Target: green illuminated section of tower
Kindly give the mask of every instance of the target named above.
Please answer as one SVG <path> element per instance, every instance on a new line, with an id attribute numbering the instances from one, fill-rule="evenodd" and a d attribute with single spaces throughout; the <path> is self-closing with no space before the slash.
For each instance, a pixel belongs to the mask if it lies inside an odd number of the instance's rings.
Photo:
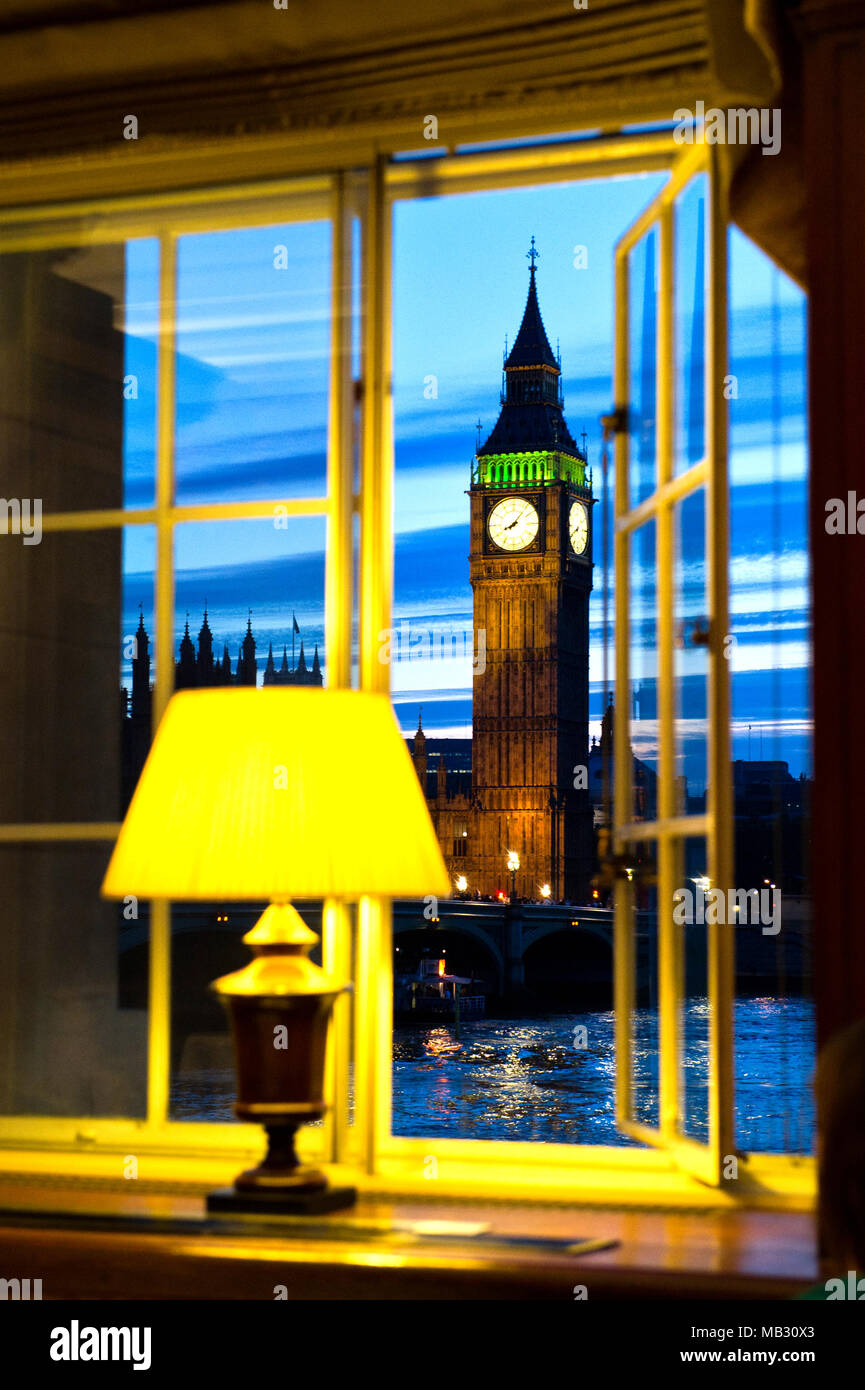
<path id="1" fill-rule="evenodd" d="M 531 451 L 495 454 L 479 453 L 472 472 L 472 484 L 489 488 L 511 488 L 525 485 L 552 484 L 558 482 L 568 482 L 586 490 L 590 488 L 585 460 L 580 453 L 573 455 L 559 451 Z"/>

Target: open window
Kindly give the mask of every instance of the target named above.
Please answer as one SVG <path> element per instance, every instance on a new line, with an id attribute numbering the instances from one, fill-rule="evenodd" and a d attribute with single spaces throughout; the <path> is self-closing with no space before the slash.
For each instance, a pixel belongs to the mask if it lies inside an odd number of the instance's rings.
<path id="1" fill-rule="evenodd" d="M 720 912 L 693 911 L 708 889 L 728 890 L 733 884 L 731 849 L 732 807 L 729 726 L 728 510 L 726 401 L 727 233 L 718 171 L 709 146 L 680 155 L 667 185 L 622 239 L 616 254 L 616 466 L 615 511 L 616 653 L 613 834 L 616 940 L 617 1116 L 623 1133 L 669 1150 L 683 1167 L 713 1184 L 722 1180 L 724 1160 L 733 1156 L 732 1073 L 733 924 Z M 708 1060 L 702 1097 L 687 1090 L 683 1052 L 689 1046 L 686 986 L 696 967 L 703 972 L 708 1010 Z M 653 976 L 657 989 L 657 1053 L 647 1064 L 647 1040 L 634 1029 L 639 970 Z M 650 798 L 640 794 L 635 769 L 654 782 Z M 689 793 L 688 774 L 704 788 L 701 800 Z M 701 1112 L 706 1138 L 695 1138 L 693 1121 Z"/>
<path id="2" fill-rule="evenodd" d="M 120 585 L 118 557 L 101 558 L 103 546 L 135 533 L 142 573 L 150 566 L 155 663 L 152 718 L 158 718 L 173 688 L 179 637 L 176 591 L 183 538 L 206 526 L 209 548 L 253 525 L 287 538 L 295 527 L 316 526 L 316 542 L 298 541 L 296 554 L 315 555 L 323 593 L 322 631 L 327 684 L 389 691 L 391 673 L 381 659 L 382 632 L 394 628 L 392 233 L 394 206 L 433 197 L 649 173 L 669 180 L 621 243 L 617 261 L 616 402 L 629 430 L 618 437 L 615 521 L 617 654 L 614 747 L 632 750 L 648 772 L 640 780 L 629 757 L 615 758 L 617 1056 L 606 1050 L 600 1061 L 611 1096 L 617 1076 L 618 1120 L 631 1145 L 576 1144 L 556 1135 L 541 1143 L 399 1135 L 392 1118 L 393 914 L 391 904 L 375 899 L 320 905 L 323 964 L 356 986 L 335 1010 L 328 1060 L 329 1118 L 303 1136 L 306 1153 L 365 1169 L 370 1179 L 428 1192 L 426 1158 L 434 1153 L 441 1191 L 542 1189 L 548 1194 L 594 1196 L 645 1194 L 661 1175 L 674 1195 L 673 1165 L 717 1184 L 732 1148 L 732 937 L 726 926 L 679 929 L 661 905 L 693 880 L 732 885 L 726 570 L 726 441 L 725 437 L 726 229 L 723 193 L 710 149 L 680 153 L 668 129 L 378 162 L 364 169 L 158 200 L 144 197 L 64 212 L 62 206 L 6 216 L 5 255 L 42 255 L 58 246 L 78 253 L 139 238 L 140 274 L 153 276 L 150 491 L 126 499 L 112 491 L 73 496 L 44 515 L 46 537 L 76 537 L 78 566 L 97 555 Z M 196 491 L 194 456 L 176 457 L 178 317 L 188 237 L 213 246 L 231 230 L 318 226 L 326 243 L 326 370 L 318 397 L 326 413 L 326 461 L 297 488 L 264 489 L 254 468 L 225 496 Z M 170 1153 L 244 1154 L 261 1142 L 258 1132 L 231 1124 L 189 1123 L 171 1110 L 172 940 L 170 904 L 155 903 L 130 947 L 146 957 L 147 1017 L 135 1036 L 137 1104 L 60 1106 L 50 1114 L 10 1102 L 0 1123 L 3 1142 L 97 1153 L 108 1167 L 130 1145 Z M 36 843 L 44 854 L 80 842 L 106 856 L 118 819 L 99 803 L 40 822 L 33 814 L 7 812 L 0 833 L 6 857 Z M 683 990 L 692 945 L 709 1001 L 709 1057 L 696 1094 L 682 1078 Z M 659 1036 L 639 1037 L 633 1006 L 640 976 L 657 981 Z M 468 817 L 453 815 L 445 830 L 455 863 L 476 854 Z M 99 864 L 83 887 L 74 942 L 84 940 L 98 882 Z M 682 781 L 682 761 L 704 768 L 705 806 Z M 585 916 L 596 944 L 609 932 L 609 915 L 587 903 Z M 217 302 L 224 264 L 215 253 L 205 297 Z M 269 255 L 284 247 L 287 275 L 294 273 L 290 237 L 273 237 Z M 542 944 L 542 903 L 525 929 Z M 289 361 L 303 349 L 289 333 L 283 348 Z M 582 930 L 579 914 L 569 914 L 565 930 Z M 275 310 L 259 295 L 256 318 Z M 640 755 L 648 726 L 654 752 Z M 245 627 L 248 601 L 237 592 Z"/>

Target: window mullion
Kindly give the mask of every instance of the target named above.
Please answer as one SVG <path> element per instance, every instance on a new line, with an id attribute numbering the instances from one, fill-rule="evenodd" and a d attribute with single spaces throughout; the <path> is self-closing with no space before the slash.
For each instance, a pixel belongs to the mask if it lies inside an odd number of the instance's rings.
<path id="1" fill-rule="evenodd" d="M 156 663 L 152 710 L 154 733 L 172 693 L 173 683 L 174 536 L 171 512 L 175 490 L 174 465 L 176 377 L 177 239 L 171 230 L 160 235 L 159 330 L 157 369 L 157 429 L 156 486 L 157 538 L 155 601 Z M 171 954 L 170 905 L 165 899 L 151 901 L 149 963 L 147 1113 L 150 1125 L 163 1126 L 168 1120 L 171 1054 Z"/>

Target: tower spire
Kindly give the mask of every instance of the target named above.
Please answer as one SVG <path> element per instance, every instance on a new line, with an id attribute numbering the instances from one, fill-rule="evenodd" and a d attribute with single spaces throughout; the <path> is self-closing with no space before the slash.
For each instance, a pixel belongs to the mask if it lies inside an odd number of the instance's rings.
<path id="1" fill-rule="evenodd" d="M 511 349 L 505 358 L 501 413 L 486 442 L 477 446 L 472 477 L 473 487 L 493 480 L 496 484 L 549 482 L 558 479 L 585 486 L 585 460 L 569 430 L 563 415 L 561 358 L 553 353 L 540 311 L 536 275 L 539 253 L 533 236 L 530 249 L 526 254 L 530 262 L 530 278 L 523 316 Z"/>

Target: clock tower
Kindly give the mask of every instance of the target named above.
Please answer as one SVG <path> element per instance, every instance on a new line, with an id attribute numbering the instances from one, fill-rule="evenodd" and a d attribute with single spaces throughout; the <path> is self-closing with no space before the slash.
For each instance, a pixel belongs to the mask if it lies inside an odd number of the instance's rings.
<path id="1" fill-rule="evenodd" d="M 542 884 L 549 884 L 552 898 L 581 902 L 588 898 L 592 851 L 592 817 L 587 783 L 588 745 L 589 597 L 592 587 L 592 490 L 584 452 L 578 448 L 564 420 L 560 359 L 553 355 L 541 317 L 536 289 L 536 252 L 532 238 L 529 293 L 519 332 L 504 365 L 500 418 L 478 453 L 472 471 L 470 567 L 476 633 L 485 632 L 486 665 L 473 681 L 472 820 L 474 884 L 484 895 L 512 889 L 506 865 L 508 851 L 516 851 L 521 863 L 514 880 L 517 896 L 537 899 Z"/>

